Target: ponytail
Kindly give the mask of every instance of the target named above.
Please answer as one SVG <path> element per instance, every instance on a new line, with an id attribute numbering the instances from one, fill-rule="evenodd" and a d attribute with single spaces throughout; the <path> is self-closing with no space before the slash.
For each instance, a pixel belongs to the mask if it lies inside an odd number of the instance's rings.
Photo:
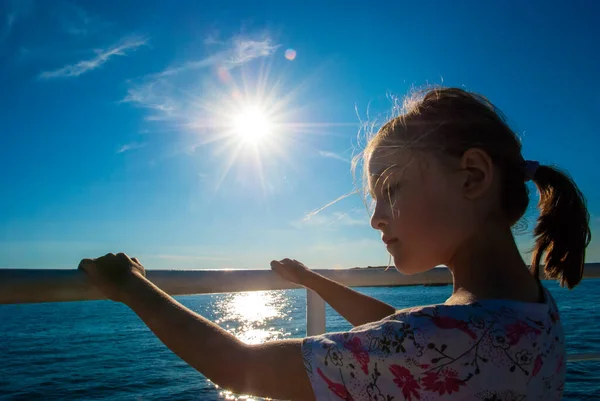
<path id="1" fill-rule="evenodd" d="M 531 264 L 531 273 L 539 279 L 541 262 L 547 278 L 558 279 L 562 286 L 574 287 L 582 280 L 585 257 L 585 250 L 591 239 L 589 223 L 590 218 L 583 195 L 569 176 L 552 167 L 540 166 L 538 162 L 523 159 L 520 139 L 510 128 L 503 114 L 485 97 L 459 88 L 435 88 L 423 93 L 417 93 L 406 100 L 401 114 L 384 125 L 369 142 L 364 154 L 370 154 L 385 141 L 385 144 L 395 142 L 394 146 L 408 149 L 440 151 L 450 156 L 459 157 L 470 148 L 478 148 L 488 153 L 501 173 L 502 189 L 499 203 L 508 223 L 512 226 L 526 213 L 529 200 L 526 182 L 533 179 L 538 188 L 540 197 L 539 202 L 540 215 L 534 231 L 535 241 Z"/>
<path id="2" fill-rule="evenodd" d="M 553 167 L 545 166 L 539 166 L 532 178 L 538 188 L 540 197 L 538 205 L 540 213 L 534 232 L 536 239 L 532 256 L 531 271 L 535 277 L 539 277 L 539 266 L 544 255 L 544 270 L 546 278 L 557 279 L 564 288 L 565 284 L 570 290 L 577 285 L 582 279 L 585 260 L 585 250 L 591 239 L 591 234 L 589 224 L 590 217 L 586 206 L 586 202 L 583 194 L 569 176 Z"/>

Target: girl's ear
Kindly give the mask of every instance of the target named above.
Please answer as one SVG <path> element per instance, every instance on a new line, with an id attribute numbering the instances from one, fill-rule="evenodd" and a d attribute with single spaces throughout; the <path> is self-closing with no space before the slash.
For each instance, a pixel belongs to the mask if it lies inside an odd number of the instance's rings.
<path id="1" fill-rule="evenodd" d="M 471 148 L 464 152 L 460 161 L 461 168 L 465 173 L 462 179 L 462 188 L 464 196 L 470 199 L 475 199 L 483 195 L 489 188 L 493 180 L 494 168 L 492 160 L 488 153 L 481 149 L 477 148 Z"/>

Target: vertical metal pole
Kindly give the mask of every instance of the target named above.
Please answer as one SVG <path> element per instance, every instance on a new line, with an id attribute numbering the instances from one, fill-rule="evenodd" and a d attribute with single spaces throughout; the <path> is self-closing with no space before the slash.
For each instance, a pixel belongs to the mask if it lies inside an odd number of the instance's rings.
<path id="1" fill-rule="evenodd" d="M 307 326 L 307 336 L 313 336 L 325 333 L 326 326 L 325 303 L 323 299 L 313 291 L 307 289 L 307 314 L 306 318 Z"/>

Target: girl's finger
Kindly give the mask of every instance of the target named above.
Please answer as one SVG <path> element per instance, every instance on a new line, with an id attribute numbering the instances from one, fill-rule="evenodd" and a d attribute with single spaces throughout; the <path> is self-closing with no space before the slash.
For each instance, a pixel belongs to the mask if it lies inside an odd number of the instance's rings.
<path id="1" fill-rule="evenodd" d="M 92 266 L 94 263 L 95 262 L 91 259 L 83 259 L 78 266 L 78 270 L 82 270 L 87 272 L 87 268 Z"/>

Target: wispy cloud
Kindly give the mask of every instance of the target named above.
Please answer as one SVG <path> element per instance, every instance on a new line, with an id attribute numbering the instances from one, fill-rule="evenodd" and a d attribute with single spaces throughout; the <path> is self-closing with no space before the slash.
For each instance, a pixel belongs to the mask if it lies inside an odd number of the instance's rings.
<path id="1" fill-rule="evenodd" d="M 341 161 L 346 163 L 350 163 L 350 160 L 336 153 L 328 151 L 324 151 L 320 150 L 322 151 L 318 151 L 319 155 L 326 158 L 329 158 Z"/>
<path id="2" fill-rule="evenodd" d="M 9 10 L 4 18 L 4 23 L 1 31 L 0 32 L 0 43 L 8 38 L 17 20 L 22 17 L 30 13 L 33 8 L 33 1 L 29 0 L 24 0 L 20 1 L 16 1 L 8 2 L 9 6 L 8 8 Z"/>
<path id="3" fill-rule="evenodd" d="M 221 45 L 224 43 L 219 37 L 218 32 L 213 32 L 215 33 L 210 34 L 205 38 L 203 42 L 205 46 Z"/>
<path id="4" fill-rule="evenodd" d="M 292 222 L 291 225 L 297 228 L 316 227 L 324 227 L 328 226 L 333 227 L 366 226 L 368 223 L 368 218 L 365 214 L 361 217 L 357 216 L 353 216 L 347 213 L 341 212 L 334 212 L 330 213 L 321 213 L 312 215 L 310 214 L 305 217 L 301 220 Z"/>
<path id="5" fill-rule="evenodd" d="M 116 153 L 118 154 L 142 148 L 146 146 L 146 144 L 144 143 L 137 143 L 133 142 L 135 143 L 126 144 L 122 146 L 118 149 Z"/>
<path id="6" fill-rule="evenodd" d="M 140 107 L 154 111 L 155 113 L 146 117 L 146 121 L 156 121 L 170 117 L 174 112 L 184 107 L 183 103 L 177 100 L 177 96 L 171 92 L 173 88 L 171 84 L 161 78 L 156 80 L 148 80 L 141 84 L 135 84 L 128 89 L 126 97 L 121 101 L 124 103 L 130 103 Z"/>
<path id="7" fill-rule="evenodd" d="M 225 49 L 201 59 L 187 62 L 181 65 L 169 68 L 157 74 L 152 75 L 151 77 L 162 77 L 179 74 L 186 71 L 206 68 L 218 65 L 219 67 L 228 69 L 240 66 L 254 59 L 270 55 L 278 49 L 279 45 L 273 44 L 270 39 L 258 40 L 245 40 L 237 38 Z M 213 44 L 219 44 L 213 38 Z"/>
<path id="8" fill-rule="evenodd" d="M 268 56 L 274 52 L 280 45 L 275 45 L 268 39 L 260 41 L 252 40 L 234 40 L 235 45 L 233 49 L 233 56 L 228 60 L 228 64 L 236 66 L 243 64 L 255 58 Z"/>
<path id="9" fill-rule="evenodd" d="M 169 121 L 184 125 L 191 125 L 208 114 L 200 94 L 207 92 L 203 86 L 205 82 L 214 82 L 214 78 L 221 81 L 231 79 L 229 72 L 259 58 L 269 56 L 275 52 L 279 46 L 269 38 L 255 39 L 248 39 L 237 37 L 227 40 L 221 40 L 210 36 L 207 40 L 214 45 L 214 51 L 202 58 L 171 66 L 159 72 L 148 75 L 140 79 L 130 81 L 126 97 L 121 101 L 152 111 L 145 119 L 151 121 Z M 190 82 L 201 82 L 200 87 L 189 88 Z M 214 76 L 215 70 L 221 75 Z"/>
<path id="10" fill-rule="evenodd" d="M 66 65 L 58 69 L 49 71 L 42 72 L 39 76 L 40 79 L 47 79 L 69 77 L 76 77 L 98 68 L 104 64 L 114 56 L 124 56 L 140 47 L 148 44 L 148 38 L 137 36 L 131 36 L 123 39 L 117 43 L 105 50 L 95 50 L 96 56 L 90 59 L 78 61 L 77 63 Z"/>

